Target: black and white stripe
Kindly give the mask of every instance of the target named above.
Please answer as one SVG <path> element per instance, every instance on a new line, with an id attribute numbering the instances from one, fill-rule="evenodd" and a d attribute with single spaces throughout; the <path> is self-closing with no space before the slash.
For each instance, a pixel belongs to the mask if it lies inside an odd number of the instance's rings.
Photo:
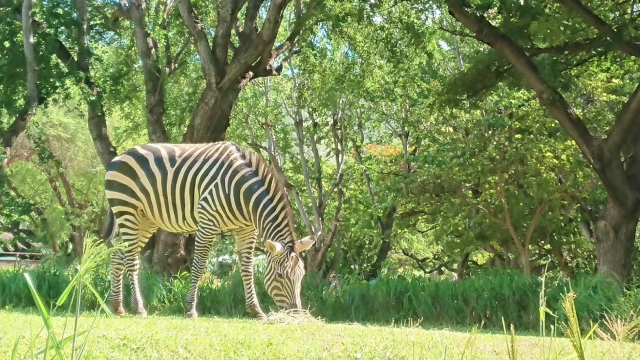
<path id="1" fill-rule="evenodd" d="M 230 142 L 218 142 L 207 144 L 150 144 L 138 146 L 117 157 L 109 164 L 106 174 L 105 189 L 110 208 L 110 222 L 105 235 L 109 243 L 119 230 L 125 245 L 124 250 L 115 252 L 111 259 L 111 293 L 109 302 L 117 313 L 123 314 L 122 299 L 122 284 L 124 269 L 128 272 L 132 290 L 132 308 L 138 315 L 146 315 L 138 284 L 139 254 L 146 241 L 158 228 L 177 233 L 196 233 L 196 242 L 191 274 L 191 287 L 186 300 L 187 317 L 196 317 L 197 285 L 205 269 L 213 239 L 222 231 L 231 230 L 235 235 L 246 299 L 247 310 L 258 318 L 263 318 L 253 283 L 253 255 L 258 233 L 264 238 L 267 251 L 267 273 L 265 277 L 266 288 L 280 308 L 300 308 L 300 288 L 305 271 L 299 253 L 310 248 L 315 238 L 309 237 L 296 241 L 290 203 L 274 172 L 261 157 Z"/>

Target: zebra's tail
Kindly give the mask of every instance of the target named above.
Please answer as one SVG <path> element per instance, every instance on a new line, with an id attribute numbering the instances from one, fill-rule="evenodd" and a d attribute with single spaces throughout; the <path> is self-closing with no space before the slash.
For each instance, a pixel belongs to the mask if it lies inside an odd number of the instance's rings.
<path id="1" fill-rule="evenodd" d="M 112 207 L 108 207 L 108 221 L 106 229 L 105 228 L 104 238 L 106 245 L 110 248 L 114 247 L 113 240 L 117 235 L 118 233 L 118 228 L 115 216 L 111 208 Z"/>

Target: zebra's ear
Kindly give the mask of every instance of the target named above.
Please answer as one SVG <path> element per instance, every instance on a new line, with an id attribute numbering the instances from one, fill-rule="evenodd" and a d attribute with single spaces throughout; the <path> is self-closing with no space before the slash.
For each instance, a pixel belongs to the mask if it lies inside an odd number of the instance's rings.
<path id="1" fill-rule="evenodd" d="M 296 242 L 294 246 L 294 249 L 296 253 L 300 253 L 309 249 L 315 242 L 315 237 L 310 236 L 302 239 Z"/>
<path id="2" fill-rule="evenodd" d="M 284 246 L 278 242 L 274 242 L 266 239 L 265 244 L 265 248 L 274 255 L 278 255 L 284 252 Z"/>

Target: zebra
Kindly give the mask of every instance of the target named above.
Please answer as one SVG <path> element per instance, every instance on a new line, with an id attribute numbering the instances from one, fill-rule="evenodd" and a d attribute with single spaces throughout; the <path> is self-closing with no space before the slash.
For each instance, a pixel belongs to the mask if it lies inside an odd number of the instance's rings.
<path id="1" fill-rule="evenodd" d="M 267 260 L 265 287 L 279 309 L 301 309 L 300 292 L 305 270 L 299 253 L 309 249 L 315 242 L 317 235 L 312 235 L 296 241 L 291 204 L 275 171 L 261 156 L 229 141 L 201 144 L 180 144 L 154 143 L 137 146 L 114 158 L 108 166 L 105 177 L 105 191 L 109 206 L 109 221 L 105 234 L 106 244 L 113 246 L 112 241 L 119 231 L 124 244 L 122 249 L 113 252 L 110 259 L 110 289 L 109 304 L 115 313 L 123 316 L 123 272 L 127 270 L 132 292 L 132 311 L 141 316 L 147 316 L 138 282 L 139 254 L 151 235 L 159 228 L 174 233 L 195 233 L 195 250 L 192 262 L 190 287 L 186 300 L 185 317 L 196 318 L 198 284 L 203 274 L 214 238 L 222 231 L 230 231 L 234 234 L 239 258 L 247 311 L 257 319 L 267 318 L 260 307 L 254 286 L 253 271 L 254 251 L 258 234 L 264 237 Z"/>

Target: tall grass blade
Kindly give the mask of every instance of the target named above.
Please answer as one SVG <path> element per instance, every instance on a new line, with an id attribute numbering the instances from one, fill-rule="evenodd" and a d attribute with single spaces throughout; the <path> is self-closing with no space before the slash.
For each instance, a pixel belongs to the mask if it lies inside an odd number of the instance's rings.
<path id="1" fill-rule="evenodd" d="M 62 350 L 61 346 L 56 337 L 51 320 L 51 319 L 45 306 L 37 292 L 30 277 L 28 273 L 24 273 L 26 280 L 39 312 L 44 324 L 47 331 L 47 346 L 49 341 L 53 342 L 53 346 L 57 356 L 59 359 L 63 359 Z"/>
<path id="2" fill-rule="evenodd" d="M 101 308 L 108 314 L 112 316 L 115 316 L 111 311 L 104 301 L 90 282 L 86 280 L 84 280 L 84 285 L 93 293 Z"/>
<path id="3" fill-rule="evenodd" d="M 508 356 L 510 360 L 517 360 L 515 341 L 515 329 L 513 325 L 514 324 L 510 324 L 510 336 L 507 332 L 506 324 L 504 318 L 502 318 L 503 330 L 504 334 L 508 352 Z"/>
<path id="4" fill-rule="evenodd" d="M 75 336 L 80 337 L 86 334 L 88 334 L 91 329 L 88 329 L 77 332 L 77 334 L 71 334 L 61 339 L 59 339 L 59 343 L 62 349 L 66 347 L 73 342 L 74 335 Z M 48 350 L 50 350 L 52 346 L 48 345 L 40 349 L 36 352 L 33 354 L 36 356 L 45 354 Z"/>
<path id="5" fill-rule="evenodd" d="M 465 359 L 466 354 L 467 356 L 467 351 L 471 349 L 473 345 L 473 343 L 476 337 L 477 337 L 478 329 L 477 325 L 472 328 L 472 329 L 470 334 L 466 341 L 460 359 Z"/>
<path id="6" fill-rule="evenodd" d="M 82 296 L 82 287 L 83 281 L 79 281 L 76 286 L 77 290 L 76 310 L 74 322 L 74 326 L 73 335 L 71 359 L 75 359 L 76 344 L 78 335 L 78 327 L 80 316 L 80 308 Z"/>
<path id="7" fill-rule="evenodd" d="M 563 297 L 562 306 L 567 316 L 567 321 L 561 325 L 561 329 L 570 342 L 574 350 L 576 357 L 580 360 L 585 360 L 584 341 L 589 338 L 592 337 L 597 328 L 597 324 L 593 325 L 590 330 L 584 338 L 582 337 L 574 300 L 576 295 L 572 290 Z"/>
<path id="8" fill-rule="evenodd" d="M 18 358 L 17 353 L 18 353 L 18 349 L 20 342 L 21 338 L 22 340 L 22 335 L 19 335 L 14 344 L 11 355 L 10 354 L 10 359 L 13 360 Z"/>

